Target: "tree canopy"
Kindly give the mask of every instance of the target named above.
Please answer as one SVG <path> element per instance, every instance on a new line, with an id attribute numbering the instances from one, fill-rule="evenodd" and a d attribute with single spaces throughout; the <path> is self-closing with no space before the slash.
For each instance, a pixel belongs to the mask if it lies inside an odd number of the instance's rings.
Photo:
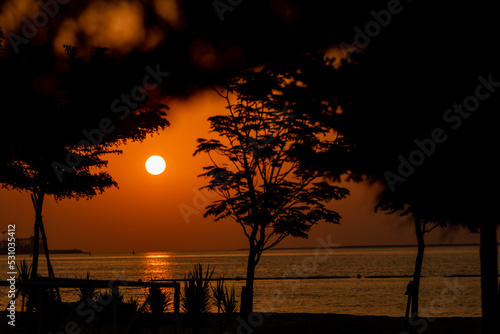
<path id="1" fill-rule="evenodd" d="M 134 109 L 130 108 L 126 119 L 120 120 L 120 114 L 114 113 L 110 106 L 115 97 L 120 97 L 119 91 L 125 92 L 133 87 L 118 83 L 122 76 L 114 77 L 115 69 L 105 49 L 96 49 L 87 57 L 79 56 L 75 48 L 67 47 L 68 60 L 68 68 L 48 79 L 32 75 L 28 69 L 23 71 L 23 57 L 14 56 L 0 59 L 3 74 L 0 85 L 4 103 L 2 116 L 0 142 L 2 146 L 2 172 L 0 178 L 3 188 L 32 191 L 39 190 L 58 199 L 67 198 L 90 198 L 117 184 L 107 172 L 99 170 L 108 163 L 103 158 L 104 154 L 119 153 L 116 146 L 129 140 L 143 140 L 147 135 L 158 131 L 169 125 L 165 117 L 166 106 L 146 100 Z"/>
<path id="2" fill-rule="evenodd" d="M 252 309 L 253 281 L 255 270 L 263 251 L 276 245 L 288 236 L 306 238 L 312 226 L 322 220 L 332 223 L 339 223 L 340 215 L 324 205 L 329 201 L 342 199 L 348 195 L 348 189 L 333 185 L 323 178 L 320 172 L 311 172 L 302 166 L 303 154 L 310 156 L 331 150 L 333 146 L 346 149 L 343 138 L 337 135 L 324 119 L 335 117 L 335 111 L 326 105 L 317 104 L 318 109 L 313 112 L 305 111 L 295 88 L 303 86 L 292 77 L 265 66 L 261 71 L 250 71 L 223 83 L 217 92 L 227 101 L 228 114 L 209 117 L 211 131 L 217 133 L 221 139 L 199 139 L 195 154 L 207 153 L 213 164 L 204 168 L 206 172 L 200 176 L 210 179 L 205 188 L 217 193 L 222 198 L 207 207 L 205 217 L 214 216 L 216 220 L 230 218 L 239 224 L 249 241 L 246 294 L 242 295 L 242 314 L 248 314 Z"/>
<path id="3" fill-rule="evenodd" d="M 155 86 L 145 80 L 134 77 L 122 80 L 130 74 L 119 71 L 105 49 L 96 49 L 87 57 L 79 56 L 76 48 L 67 46 L 66 50 L 69 60 L 66 68 L 56 73 L 47 73 L 42 65 L 44 51 L 34 47 L 32 53 L 11 54 L 0 58 L 0 95 L 3 105 L 0 126 L 0 184 L 4 188 L 30 192 L 35 212 L 35 218 L 32 277 L 37 277 L 39 233 L 41 233 L 50 277 L 54 275 L 50 262 L 42 215 L 44 196 L 48 194 L 57 200 L 65 198 L 91 198 L 109 188 L 118 186 L 109 173 L 100 169 L 108 164 L 103 155 L 122 152 L 116 146 L 127 141 L 138 141 L 170 125 L 166 119 L 165 105 L 148 100 L 146 90 Z M 129 100 L 131 89 L 136 92 L 134 101 Z M 119 109 L 116 101 L 122 104 Z M 136 93 L 141 93 L 140 99 Z"/>
<path id="4" fill-rule="evenodd" d="M 287 103 L 286 96 L 280 95 L 286 79 L 271 73 L 268 68 L 256 73 L 247 73 L 223 86 L 225 95 L 220 94 L 227 100 L 229 114 L 210 117 L 211 129 L 225 139 L 200 139 L 195 155 L 204 152 L 212 158 L 213 165 L 205 167 L 206 171 L 203 175 L 211 180 L 205 188 L 215 191 L 223 198 L 209 206 L 205 216 L 213 215 L 217 220 L 228 217 L 232 218 L 242 226 L 246 236 L 256 245 L 263 249 L 271 247 L 288 235 L 299 237 L 306 237 L 310 227 L 320 220 L 324 219 L 337 224 L 341 216 L 324 206 L 323 202 L 344 197 L 348 194 L 346 189 L 330 185 L 324 180 L 318 180 L 318 174 L 310 174 L 301 168 L 298 159 L 304 149 L 322 151 L 339 144 L 331 129 L 313 120 L 313 114 L 300 114 L 293 103 Z M 217 163 L 216 154 L 226 157 L 227 161 Z M 270 228 L 271 233 L 266 235 L 266 228 Z M 273 236 L 278 238 L 270 243 Z"/>

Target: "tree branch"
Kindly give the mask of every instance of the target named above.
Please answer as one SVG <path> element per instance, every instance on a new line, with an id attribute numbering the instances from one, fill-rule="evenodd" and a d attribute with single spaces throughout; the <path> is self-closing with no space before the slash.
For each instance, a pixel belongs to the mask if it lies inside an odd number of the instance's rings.
<path id="1" fill-rule="evenodd" d="M 425 225 L 424 228 L 424 233 L 428 233 L 430 232 L 437 227 L 441 225 L 440 223 L 436 223 L 433 227 L 429 229 L 425 229 Z"/>

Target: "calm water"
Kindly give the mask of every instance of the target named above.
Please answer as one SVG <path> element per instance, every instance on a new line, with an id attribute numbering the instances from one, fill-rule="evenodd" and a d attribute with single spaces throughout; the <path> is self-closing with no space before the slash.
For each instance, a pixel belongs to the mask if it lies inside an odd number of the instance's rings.
<path id="1" fill-rule="evenodd" d="M 388 248 L 358 248 L 326 250 L 269 250 L 263 256 L 257 268 L 256 277 L 280 278 L 276 280 L 258 280 L 255 284 L 255 310 L 260 311 L 326 313 L 337 313 L 363 315 L 403 316 L 406 305 L 405 287 L 410 279 L 393 277 L 412 274 L 416 252 L 415 247 Z M 222 251 L 218 252 L 185 252 L 118 254 L 63 254 L 50 256 L 57 277 L 84 278 L 89 271 L 92 279 L 117 279 L 138 280 L 183 278 L 198 262 L 215 268 L 214 276 L 245 277 L 246 265 L 246 251 Z M 421 286 L 421 308 L 432 316 L 480 316 L 480 277 L 469 277 L 449 278 L 450 275 L 479 275 L 479 250 L 477 246 L 428 247 L 424 259 Z M 282 280 L 284 276 L 347 276 L 350 278 L 295 280 Z M 145 291 L 134 288 L 123 288 L 124 294 L 144 301 Z M 239 296 L 244 281 L 229 281 L 229 286 L 234 286 Z M 2 267 L 1 279 L 5 279 L 6 265 L 6 256 L 0 256 Z M 75 292 L 69 289 L 63 291 L 63 299 L 71 299 Z M 2 291 L 0 297 L 0 305 L 5 308 L 7 301 L 6 292 Z M 45 262 L 41 261 L 40 266 L 44 276 Z M 370 278 L 366 276 L 392 276 L 381 278 Z M 17 260 L 24 258 L 18 254 Z"/>

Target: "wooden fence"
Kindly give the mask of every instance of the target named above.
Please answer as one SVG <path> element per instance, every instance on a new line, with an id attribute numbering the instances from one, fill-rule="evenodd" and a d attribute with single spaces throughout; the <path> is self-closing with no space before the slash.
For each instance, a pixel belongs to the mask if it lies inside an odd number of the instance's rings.
<path id="1" fill-rule="evenodd" d="M 37 320 L 37 333 L 42 334 L 43 313 L 42 294 L 43 289 L 52 288 L 58 289 L 61 288 L 83 288 L 110 289 L 112 297 L 111 302 L 111 325 L 113 334 L 118 334 L 118 309 L 119 291 L 120 287 L 138 287 L 147 288 L 151 287 L 164 288 L 174 288 L 174 323 L 175 333 L 178 333 L 178 317 L 180 305 L 180 283 L 175 281 L 161 282 L 124 281 L 122 280 L 93 280 L 71 279 L 52 279 L 40 278 L 38 279 L 32 279 L 25 281 L 16 281 L 16 287 L 17 291 L 16 298 L 24 287 L 37 292 Z M 0 281 L 0 286 L 8 286 L 11 284 L 7 281 Z"/>

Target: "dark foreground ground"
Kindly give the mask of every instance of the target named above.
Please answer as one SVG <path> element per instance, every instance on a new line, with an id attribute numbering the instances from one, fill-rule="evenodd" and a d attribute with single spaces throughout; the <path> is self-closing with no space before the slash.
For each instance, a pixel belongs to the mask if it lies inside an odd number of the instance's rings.
<path id="1" fill-rule="evenodd" d="M 233 334 L 327 334 L 353 334 L 360 333 L 403 334 L 411 333 L 440 334 L 445 333 L 462 334 L 471 334 L 480 333 L 481 318 L 451 318 L 419 319 L 415 321 L 414 325 L 404 329 L 404 318 L 376 316 L 358 316 L 334 314 L 324 314 L 294 313 L 288 314 L 277 313 L 264 315 L 259 314 L 252 319 L 256 328 L 252 328 L 236 317 L 232 319 L 230 324 L 224 330 L 220 330 L 217 314 L 207 314 L 204 319 L 204 324 L 200 330 L 199 334 L 216 334 L 220 333 Z M 55 327 L 62 328 L 58 331 L 53 329 L 54 324 L 52 324 L 51 334 L 105 334 L 112 333 L 109 320 L 96 318 L 87 323 L 81 319 L 64 320 Z M 132 317 L 119 320 L 117 333 L 134 333 L 139 334 L 154 333 L 151 319 L 148 314 L 139 316 L 132 322 Z M 6 315 L 2 316 L 0 328 L 0 333 L 36 334 L 35 319 L 23 320 L 23 314 L 17 316 L 22 321 L 16 321 L 16 327 L 9 326 L 5 321 Z M 175 333 L 175 320 L 173 314 L 164 314 L 157 334 L 170 333 Z M 184 314 L 180 314 L 177 320 L 178 325 L 177 334 L 187 334 L 194 332 L 186 321 Z M 73 322 L 68 325 L 69 321 Z"/>
<path id="2" fill-rule="evenodd" d="M 359 316 L 332 314 L 274 314 L 263 324 L 261 333 L 274 333 L 278 334 L 285 333 L 331 334 L 366 333 L 378 333 L 383 334 L 396 333 L 400 334 L 413 333 L 438 334 L 439 333 L 456 333 L 471 334 L 480 333 L 481 318 L 437 318 L 432 321 L 425 319 L 419 319 L 414 321 L 414 326 L 409 326 L 404 330 L 405 319 L 403 318 L 376 316 Z"/>

